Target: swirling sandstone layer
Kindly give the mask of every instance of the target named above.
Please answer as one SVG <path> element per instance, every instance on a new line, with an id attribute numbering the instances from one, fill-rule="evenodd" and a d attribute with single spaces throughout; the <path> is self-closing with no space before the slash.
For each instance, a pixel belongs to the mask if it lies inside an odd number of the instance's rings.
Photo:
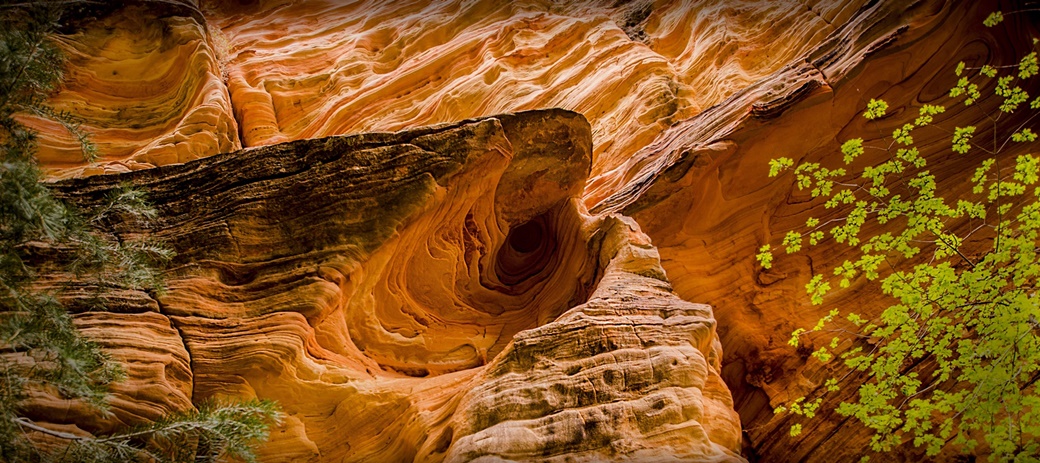
<path id="1" fill-rule="evenodd" d="M 305 140 L 211 157 L 194 162 L 118 175 L 88 177 L 56 184 L 65 196 L 86 208 L 99 207 L 110 190 L 128 181 L 146 190 L 160 211 L 160 221 L 146 230 L 132 220 L 114 224 L 117 237 L 144 234 L 167 241 L 178 253 L 165 296 L 125 295 L 106 312 L 90 312 L 77 317 L 84 326 L 121 326 L 124 332 L 171 339 L 170 348 L 131 336 L 107 338 L 106 345 L 116 351 L 136 349 L 155 353 L 126 353 L 138 363 L 124 389 L 150 383 L 178 391 L 173 402 L 141 398 L 155 408 L 178 409 L 217 396 L 277 399 L 287 416 L 263 450 L 262 461 L 468 461 L 494 458 L 515 461 L 658 461 L 739 461 L 740 427 L 729 393 L 720 378 L 721 352 L 710 307 L 686 302 L 673 295 L 656 251 L 632 220 L 616 216 L 589 217 L 579 197 L 590 167 L 591 133 L 587 121 L 575 112 L 552 110 L 503 115 L 405 131 Z M 173 371 L 154 370 L 139 358 L 176 358 Z M 60 425 L 66 419 L 40 411 L 36 419 Z M 104 431 L 112 423 L 87 421 L 86 432 Z M 132 413 L 117 401 L 121 416 Z"/>
<path id="2" fill-rule="evenodd" d="M 221 77 L 222 71 L 204 20 L 193 6 L 176 2 L 131 2 L 126 5 L 85 2 L 68 6 L 68 33 L 58 38 L 59 45 L 65 50 L 69 63 L 62 89 L 51 101 L 55 109 L 73 114 L 84 122 L 82 126 L 97 146 L 100 158 L 95 165 L 84 162 L 78 142 L 56 124 L 30 119 L 30 124 L 42 131 L 38 156 L 40 162 L 56 176 L 77 176 L 133 170 L 187 161 L 241 148 L 237 122 L 232 115 L 231 98 Z"/>
<path id="3" fill-rule="evenodd" d="M 960 155 L 950 151 L 951 128 L 975 125 L 993 130 L 987 115 L 997 113 L 996 100 L 968 107 L 945 96 L 957 79 L 953 70 L 961 60 L 973 67 L 1014 63 L 1028 51 L 1029 37 L 1036 35 L 1035 24 L 1022 17 L 993 29 L 982 27 L 984 17 L 999 6 L 984 3 L 918 2 L 911 5 L 879 2 L 862 10 L 818 48 L 806 54 L 805 58 L 736 94 L 721 105 L 673 127 L 626 163 L 624 183 L 585 193 L 599 201 L 592 211 L 622 211 L 636 219 L 661 251 L 662 262 L 681 297 L 715 305 L 727 361 L 723 375 L 733 392 L 753 451 L 765 461 L 853 461 L 868 452 L 865 429 L 832 412 L 837 400 L 824 402 L 822 416 L 810 421 L 772 415 L 772 408 L 801 395 L 821 393 L 823 380 L 836 374 L 809 356 L 812 344 L 797 350 L 787 344 L 793 329 L 811 327 L 833 307 L 874 316 L 890 304 L 875 287 L 861 285 L 833 293 L 823 306 L 811 306 L 803 288 L 812 275 L 827 272 L 848 258 L 842 245 L 827 240 L 806 254 L 780 257 L 771 270 L 759 269 L 753 257 L 761 244 L 778 241 L 789 230 L 801 228 L 809 216 L 832 218 L 840 215 L 796 188 L 790 176 L 769 181 L 767 160 L 781 156 L 839 167 L 841 141 L 860 136 L 868 146 L 889 146 L 891 131 L 916 117 L 922 104 L 944 104 L 949 108 L 936 122 L 941 127 L 914 131 L 914 138 L 944 194 L 954 197 L 971 194 L 966 175 L 978 165 L 980 154 Z M 870 126 L 861 115 L 870 98 L 882 98 L 890 104 L 889 116 Z M 909 445 L 875 458 L 920 462 L 924 452 Z M 845 399 L 867 378 L 839 372 Z M 852 167 L 858 169 L 881 162 L 884 151 L 872 150 Z M 1024 118 L 1002 118 L 999 130 L 1008 132 L 1026 122 Z M 794 438 L 786 432 L 796 422 L 806 427 Z M 907 369 L 928 372 L 930 361 L 924 361 Z M 1005 154 L 1009 160 L 1025 151 L 1014 147 Z M 954 459 L 955 448 L 939 460 Z M 992 81 L 981 92 L 993 92 Z"/>
<path id="4" fill-rule="evenodd" d="M 306 1 L 204 2 L 198 7 L 181 0 L 143 0 L 122 9 L 105 6 L 89 14 L 107 19 L 89 22 L 61 40 L 72 55 L 70 81 L 54 103 L 81 116 L 103 154 L 103 163 L 86 167 L 74 143 L 55 126 L 47 129 L 40 157 L 55 176 L 84 175 L 169 164 L 246 147 L 339 134 L 396 130 L 526 109 L 559 107 L 583 113 L 593 125 L 594 175 L 615 168 L 673 124 L 695 114 L 799 57 L 851 15 L 862 1 L 838 1 L 809 5 L 793 2 L 711 0 L 694 5 L 676 1 L 507 2 L 496 0 L 469 2 Z"/>
<path id="5" fill-rule="evenodd" d="M 176 244 L 182 260 L 170 277 L 170 293 L 158 302 L 142 293 L 120 299 L 147 329 L 111 345 L 154 378 L 160 362 L 190 365 L 169 367 L 142 403 L 117 406 L 117 419 L 132 423 L 216 394 L 276 397 L 291 405 L 289 419 L 265 450 L 267 458 L 421 460 L 579 458 L 660 459 L 670 452 L 688 459 L 731 458 L 733 422 L 717 372 L 719 351 L 708 338 L 678 340 L 712 325 L 705 308 L 669 296 L 643 229 L 660 251 L 660 263 L 681 298 L 714 305 L 725 355 L 723 373 L 744 423 L 746 454 L 767 461 L 841 461 L 863 452 L 864 431 L 829 414 L 792 439 L 786 419 L 772 417 L 773 405 L 816 389 L 827 371 L 785 343 L 794 328 L 812 325 L 822 313 L 804 303 L 802 286 L 812 273 L 844 259 L 835 247 L 825 245 L 806 257 L 781 257 L 770 272 L 755 269 L 754 250 L 820 211 L 786 179 L 766 181 L 766 160 L 777 156 L 829 161 L 843 139 L 877 133 L 858 117 L 869 98 L 885 98 L 893 106 L 879 133 L 889 133 L 924 103 L 944 102 L 955 62 L 1012 64 L 1024 50 L 1006 44 L 1035 32 L 1029 16 L 1015 16 L 994 30 L 979 26 L 995 2 L 888 1 L 526 2 L 204 2 L 200 5 L 169 0 L 86 8 L 99 18 L 70 29 L 61 41 L 73 55 L 69 81 L 54 106 L 83 114 L 105 161 L 89 167 L 55 126 L 44 129 L 40 162 L 58 177 L 167 165 L 245 147 L 261 147 L 126 176 L 151 187 L 168 218 L 154 233 Z M 940 150 L 948 134 L 914 133 L 947 191 L 964 188 L 953 180 L 970 162 Z M 552 105 L 583 113 L 589 125 L 567 112 L 483 119 L 405 132 L 312 140 L 343 133 L 397 130 Z M 878 307 L 880 295 L 857 288 L 837 295 L 832 304 Z M 567 149 L 536 141 L 547 153 L 517 145 L 543 130 L 574 142 Z M 981 113 L 952 106 L 939 122 L 947 127 L 977 123 Z M 122 176 L 67 184 L 97 192 L 73 194 L 88 203 Z M 919 454 L 906 448 L 891 458 L 917 460 Z M 639 224 L 600 215 L 613 212 L 631 215 Z M 344 162 L 322 144 L 351 153 Z M 606 242 L 629 242 L 615 255 Z M 439 136 L 467 146 L 458 153 Z M 165 348 L 143 345 L 152 336 Z M 863 379 L 848 378 L 846 392 Z"/>

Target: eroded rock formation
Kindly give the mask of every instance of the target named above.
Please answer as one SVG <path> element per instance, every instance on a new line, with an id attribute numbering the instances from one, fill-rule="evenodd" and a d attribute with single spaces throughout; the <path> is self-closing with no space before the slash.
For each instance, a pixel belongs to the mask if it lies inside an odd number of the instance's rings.
<path id="1" fill-rule="evenodd" d="M 83 175 L 139 169 L 191 160 L 241 148 L 238 125 L 231 113 L 232 101 L 221 78 L 222 70 L 204 20 L 193 6 L 176 2 L 133 2 L 126 4 L 71 3 L 67 14 L 69 33 L 57 39 L 70 60 L 63 89 L 51 100 L 55 108 L 68 111 L 82 119 L 101 156 L 99 164 L 88 165 L 83 161 L 77 141 L 68 138 L 60 127 L 43 121 L 34 121 L 45 135 L 41 139 L 38 157 L 44 165 L 66 175 Z"/>
<path id="2" fill-rule="evenodd" d="M 88 206 L 124 179 L 146 188 L 164 216 L 153 230 L 126 223 L 120 233 L 149 233 L 172 243 L 179 253 L 166 295 L 122 294 L 115 312 L 80 315 L 87 333 L 132 326 L 104 342 L 130 364 L 132 381 L 116 387 L 115 422 L 132 423 L 220 394 L 280 399 L 289 416 L 264 450 L 264 459 L 338 461 L 597 460 L 731 460 L 743 444 L 745 457 L 767 461 L 841 461 L 855 459 L 864 450 L 864 431 L 829 414 L 792 439 L 787 418 L 773 418 L 772 406 L 818 388 L 827 371 L 787 344 L 791 330 L 813 324 L 822 313 L 801 296 L 810 274 L 843 258 L 826 245 L 808 256 L 781 258 L 770 272 L 755 268 L 756 247 L 797 226 L 820 207 L 785 179 L 766 181 L 767 159 L 827 160 L 847 137 L 874 136 L 859 116 L 869 98 L 884 98 L 893 106 L 879 133 L 888 134 L 923 103 L 944 102 L 955 64 L 1010 64 L 1023 54 L 1012 39 L 1036 33 L 1029 15 L 1020 15 L 991 30 L 980 25 L 996 2 L 938 1 L 774 1 L 497 2 L 182 2 L 166 0 L 115 6 L 88 5 L 61 41 L 72 56 L 70 79 L 53 104 L 83 115 L 102 151 L 103 162 L 88 167 L 58 128 L 34 121 L 44 134 L 39 158 L 55 178 L 149 169 L 61 182 L 63 192 Z M 940 150 L 947 133 L 915 133 L 946 189 L 963 188 L 953 180 L 969 161 Z M 114 425 L 65 404 L 40 405 L 39 417 L 68 416 L 98 432 Z M 826 305 L 876 307 L 880 295 L 854 287 Z M 976 123 L 983 113 L 952 106 L 940 122 L 950 126 Z M 919 452 L 905 447 L 891 458 L 918 460 Z M 563 110 L 486 117 L 544 106 Z"/>
<path id="3" fill-rule="evenodd" d="M 727 358 L 723 376 L 733 393 L 754 453 L 765 461 L 854 461 L 869 450 L 863 428 L 832 412 L 837 400 L 825 401 L 823 417 L 808 422 L 789 415 L 773 417 L 772 407 L 821 389 L 830 367 L 808 357 L 812 345 L 796 349 L 787 344 L 792 330 L 810 327 L 835 306 L 875 315 L 890 304 L 876 287 L 860 285 L 831 294 L 824 306 L 811 306 L 803 287 L 815 273 L 828 272 L 847 258 L 839 244 L 828 241 L 808 253 L 782 257 L 772 270 L 762 270 L 752 258 L 761 244 L 778 241 L 788 230 L 799 229 L 808 217 L 838 217 L 841 211 L 827 211 L 805 191 L 798 191 L 790 178 L 766 182 L 769 159 L 781 156 L 838 167 L 842 141 L 862 136 L 868 146 L 886 146 L 893 130 L 916 117 L 922 104 L 945 104 L 949 109 L 937 122 L 947 128 L 974 125 L 993 127 L 986 115 L 996 113 L 997 102 L 991 100 L 982 107 L 966 107 L 946 96 L 958 79 L 953 70 L 961 60 L 973 67 L 1015 62 L 1027 52 L 1028 37 L 1035 36 L 1034 24 L 1024 18 L 991 30 L 982 25 L 985 16 L 1002 6 L 983 2 L 918 2 L 911 5 L 879 2 L 865 7 L 803 60 L 757 82 L 719 106 L 672 127 L 628 161 L 626 183 L 595 198 L 594 212 L 621 211 L 635 218 L 661 251 L 662 263 L 680 296 L 714 305 Z M 915 132 L 915 140 L 937 180 L 939 190 L 956 197 L 971 190 L 964 173 L 974 169 L 979 158 L 951 152 L 949 128 Z M 871 97 L 884 99 L 891 105 L 890 116 L 871 126 L 861 115 Z M 924 460 L 923 451 L 908 445 L 876 458 L 909 461 Z M 850 397 L 865 377 L 841 374 L 844 397 Z M 874 150 L 852 168 L 878 164 L 885 153 Z M 1004 119 L 1000 130 L 1010 131 L 1026 119 Z M 807 426 L 797 438 L 786 434 L 793 422 Z M 928 371 L 929 360 L 912 366 L 913 370 Z M 959 450 L 951 449 L 938 460 L 951 460 Z M 1008 160 L 1027 151 L 1012 149 Z M 992 82 L 981 91 L 993 92 Z"/>
<path id="4" fill-rule="evenodd" d="M 740 429 L 730 396 L 720 377 L 722 356 L 710 307 L 674 297 L 655 249 L 633 221 L 615 215 L 589 217 L 579 197 L 591 164 L 590 127 L 577 113 L 555 110 L 505 115 L 395 133 L 380 133 L 297 141 L 131 173 L 67 181 L 56 186 L 82 207 L 101 204 L 109 191 L 128 181 L 147 190 L 162 219 L 147 231 L 134 222 L 121 222 L 113 233 L 122 236 L 144 233 L 170 243 L 179 253 L 168 278 L 168 293 L 158 298 L 143 293 L 110 305 L 112 312 L 84 314 L 81 321 L 88 334 L 117 325 L 127 332 L 158 336 L 183 341 L 169 347 L 131 336 L 107 338 L 106 345 L 129 360 L 173 355 L 172 372 L 130 368 L 132 379 L 116 392 L 132 396 L 148 380 L 170 398 L 147 397 L 153 413 L 135 413 L 115 402 L 118 420 L 128 422 L 185 406 L 184 397 L 196 402 L 219 396 L 258 397 L 279 400 L 287 417 L 263 452 L 264 461 L 470 461 L 485 457 L 532 461 L 650 460 L 665 456 L 684 461 L 739 461 Z"/>
<path id="5" fill-rule="evenodd" d="M 728 95 L 798 59 L 858 9 L 858 1 L 827 1 L 808 7 L 800 2 L 735 2 L 720 0 L 698 3 L 637 1 L 521 2 L 486 0 L 475 2 L 308 1 L 208 2 L 138 0 L 125 7 L 86 4 L 76 16 L 90 18 L 63 39 L 72 56 L 70 82 L 53 104 L 81 115 L 102 149 L 103 159 L 95 166 L 85 168 L 75 145 L 50 126 L 40 156 L 61 176 L 127 170 L 188 160 L 246 147 L 338 134 L 396 130 L 520 110 L 559 107 L 582 113 L 593 124 L 594 175 L 612 170 L 670 126 L 724 100 Z"/>

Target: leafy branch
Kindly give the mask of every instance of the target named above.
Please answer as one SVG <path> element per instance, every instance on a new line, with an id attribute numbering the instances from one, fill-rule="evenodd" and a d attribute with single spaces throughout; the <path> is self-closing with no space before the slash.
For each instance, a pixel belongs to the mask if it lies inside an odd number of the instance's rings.
<path id="1" fill-rule="evenodd" d="M 908 441 L 933 456 L 948 447 L 961 452 L 974 452 L 982 441 L 986 452 L 995 460 L 1040 458 L 1040 396 L 1034 386 L 1040 374 L 1040 280 L 1040 159 L 1032 153 L 1038 137 L 1031 127 L 1040 111 L 1040 97 L 1031 98 L 1025 86 L 1039 74 L 1036 39 L 1032 50 L 1015 65 L 968 67 L 962 62 L 953 70 L 958 79 L 948 97 L 978 110 L 991 127 L 943 127 L 942 118 L 947 106 L 922 104 L 915 119 L 895 128 L 883 146 L 870 146 L 860 137 L 841 144 L 841 168 L 780 158 L 769 161 L 770 178 L 792 171 L 795 185 L 829 210 L 842 211 L 839 217 L 808 217 L 803 232 L 792 230 L 780 242 L 788 254 L 823 244 L 845 250 L 853 257 L 836 266 L 829 275 L 815 274 L 805 286 L 812 305 L 821 305 L 834 288 L 848 288 L 858 278 L 877 284 L 888 305 L 865 313 L 832 309 L 811 328 L 799 328 L 792 333 L 790 345 L 812 344 L 823 333 L 839 334 L 813 350 L 812 357 L 823 363 L 839 358 L 845 372 L 840 378 L 827 378 L 813 399 L 799 397 L 775 411 L 813 419 L 827 395 L 839 391 L 847 378 L 862 373 L 856 396 L 836 406 L 836 413 L 856 420 L 872 431 L 871 450 L 882 452 Z M 916 146 L 915 136 L 922 130 L 938 130 L 950 137 L 949 151 L 955 156 L 974 156 L 977 151 L 992 157 L 979 157 L 976 170 L 947 196 L 929 169 L 929 161 Z M 862 115 L 881 131 L 877 121 L 888 114 L 889 103 L 872 98 Z M 883 161 L 859 169 L 858 179 L 852 176 L 867 150 L 885 154 Z M 766 242 L 755 257 L 765 269 L 774 265 L 773 246 Z M 984 21 L 990 28 L 1005 19 L 998 11 Z M 798 422 L 790 430 L 792 437 L 803 431 Z M 993 138 L 985 143 L 980 137 L 989 131 Z"/>

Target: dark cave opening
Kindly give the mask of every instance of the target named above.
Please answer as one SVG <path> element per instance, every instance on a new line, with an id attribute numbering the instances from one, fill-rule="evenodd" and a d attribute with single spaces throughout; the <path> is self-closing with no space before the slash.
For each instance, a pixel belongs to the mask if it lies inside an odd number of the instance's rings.
<path id="1" fill-rule="evenodd" d="M 495 262 L 495 270 L 500 282 L 507 286 L 517 285 L 543 272 L 546 268 L 551 266 L 557 252 L 557 241 L 553 224 L 552 212 L 546 212 L 528 221 L 511 228 L 497 254 Z M 510 288 L 510 291 L 524 291 L 524 288 Z"/>
<path id="2" fill-rule="evenodd" d="M 510 246 L 516 251 L 520 253 L 529 253 L 538 249 L 542 244 L 545 234 L 543 224 L 538 221 L 529 221 L 510 231 L 507 239 Z"/>

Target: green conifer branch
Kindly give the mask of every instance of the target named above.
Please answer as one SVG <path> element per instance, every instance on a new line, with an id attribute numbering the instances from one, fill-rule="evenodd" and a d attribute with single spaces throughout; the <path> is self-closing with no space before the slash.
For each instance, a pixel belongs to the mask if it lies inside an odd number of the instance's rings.
<path id="1" fill-rule="evenodd" d="M 79 436 L 47 428 L 26 418 L 22 411 L 30 386 L 53 390 L 65 398 L 81 400 L 103 413 L 107 410 L 108 385 L 125 377 L 122 367 L 93 342 L 83 337 L 54 295 L 35 288 L 39 249 L 71 251 L 75 257 L 62 269 L 93 280 L 98 288 L 114 286 L 162 291 L 161 267 L 173 257 L 173 250 L 161 242 L 145 239 L 125 239 L 104 230 L 116 221 L 150 222 L 157 217 L 157 210 L 148 204 L 144 193 L 125 184 L 113 192 L 93 217 L 85 218 L 54 196 L 41 179 L 41 173 L 35 161 L 36 133 L 19 122 L 14 115 L 27 114 L 57 121 L 81 144 L 86 161 L 96 160 L 97 152 L 76 117 L 47 106 L 47 98 L 63 77 L 64 58 L 48 37 L 58 24 L 61 1 L 0 5 L 0 127 L 0 461 L 65 461 L 88 462 L 136 461 L 172 462 L 177 461 L 212 462 L 227 458 L 255 461 L 254 445 L 266 440 L 268 428 L 280 418 L 275 403 L 255 400 L 238 403 L 209 403 L 165 417 L 155 423 L 107 436 Z M 67 441 L 69 445 L 47 455 L 35 445 L 32 432 Z"/>

